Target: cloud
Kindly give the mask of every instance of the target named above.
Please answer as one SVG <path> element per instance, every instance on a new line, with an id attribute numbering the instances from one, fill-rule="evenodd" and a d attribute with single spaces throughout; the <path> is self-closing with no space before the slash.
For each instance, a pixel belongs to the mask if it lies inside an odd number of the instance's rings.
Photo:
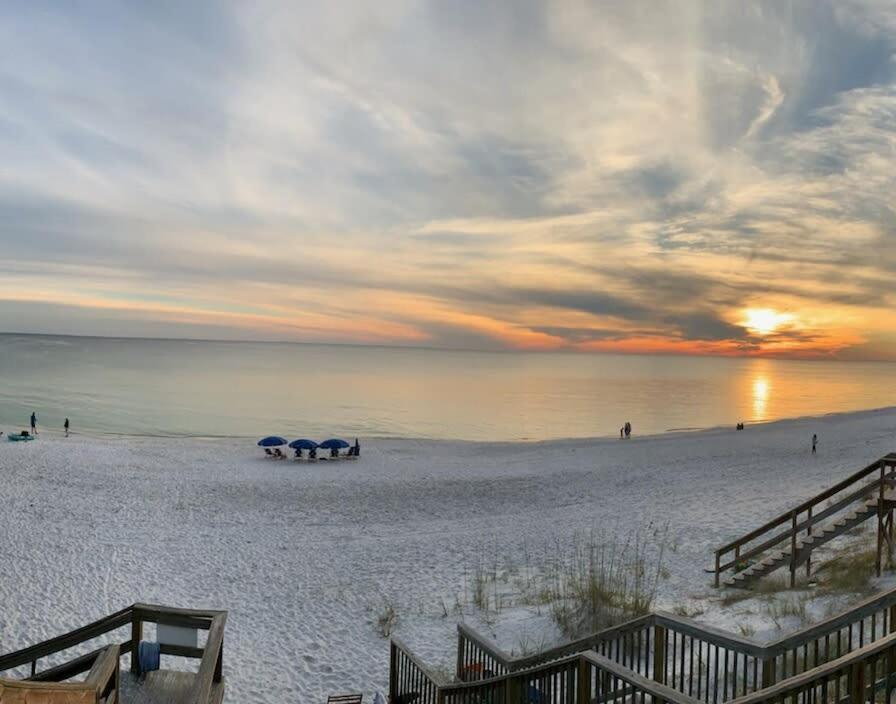
<path id="1" fill-rule="evenodd" d="M 19 330 L 327 340 L 488 348 L 612 348 L 756 354 L 879 356 L 894 320 L 896 259 L 892 156 L 896 148 L 896 14 L 885 0 L 804 0 L 734 4 L 691 2 L 534 3 L 414 3 L 397 0 L 362 6 L 166 2 L 129 9 L 97 1 L 74 9 L 46 2 L 0 12 L 0 298 L 0 325 Z M 795 325 L 758 339 L 739 324 L 747 307 L 773 308 L 792 314 Z M 43 309 L 20 316 L 26 300 Z"/>

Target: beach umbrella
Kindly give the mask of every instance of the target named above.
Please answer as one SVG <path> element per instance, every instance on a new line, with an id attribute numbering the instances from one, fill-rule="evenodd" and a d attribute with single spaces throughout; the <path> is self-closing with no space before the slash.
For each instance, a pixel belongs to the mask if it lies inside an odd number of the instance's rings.
<path id="1" fill-rule="evenodd" d="M 289 447 L 293 449 L 300 450 L 309 450 L 317 448 L 318 444 L 314 441 L 307 439 L 298 439 L 289 443 Z"/>
<path id="2" fill-rule="evenodd" d="M 333 438 L 326 440 L 319 444 L 319 447 L 325 449 L 341 449 L 348 448 L 349 444 L 344 440 L 336 438 Z"/>
<path id="3" fill-rule="evenodd" d="M 261 447 L 275 447 L 285 445 L 287 444 L 287 440 L 279 436 L 268 436 L 258 441 L 257 445 Z"/>

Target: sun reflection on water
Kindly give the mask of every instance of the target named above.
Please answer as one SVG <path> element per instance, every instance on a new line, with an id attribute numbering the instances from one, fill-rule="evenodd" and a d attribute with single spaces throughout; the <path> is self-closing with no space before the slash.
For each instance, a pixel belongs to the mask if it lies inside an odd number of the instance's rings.
<path id="1" fill-rule="evenodd" d="M 757 421 L 766 419 L 767 404 L 770 388 L 768 380 L 765 376 L 758 376 L 753 379 L 752 388 L 752 404 L 753 420 Z"/>

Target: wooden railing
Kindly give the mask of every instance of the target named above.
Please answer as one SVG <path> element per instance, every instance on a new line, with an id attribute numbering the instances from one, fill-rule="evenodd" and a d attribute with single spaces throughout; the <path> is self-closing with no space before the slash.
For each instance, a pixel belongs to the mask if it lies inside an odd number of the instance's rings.
<path id="1" fill-rule="evenodd" d="M 434 674 L 397 638 L 392 638 L 390 642 L 390 663 L 389 700 L 390 704 L 440 704 L 439 696 L 440 678 Z"/>
<path id="2" fill-rule="evenodd" d="M 730 569 L 739 567 L 746 562 L 782 545 L 790 547 L 790 565 L 791 585 L 795 580 L 797 566 L 803 562 L 810 568 L 810 554 L 800 555 L 799 543 L 802 537 L 811 535 L 813 527 L 858 502 L 879 496 L 882 500 L 883 493 L 896 477 L 896 455 L 888 454 L 835 485 L 757 528 L 722 546 L 715 551 L 714 578 L 715 586 L 719 586 L 721 574 Z M 880 526 L 879 526 L 878 555 L 878 572 L 880 568 L 881 553 Z M 878 521 L 882 522 L 882 513 L 878 510 Z M 823 504 L 833 499 L 829 506 Z"/>
<path id="3" fill-rule="evenodd" d="M 458 624 L 458 654 L 455 675 L 457 680 L 469 682 L 511 674 L 587 651 L 596 653 L 638 675 L 652 680 L 707 704 L 720 704 L 749 694 L 833 660 L 896 632 L 896 593 L 895 589 L 874 596 L 837 615 L 771 643 L 762 643 L 700 624 L 690 619 L 662 612 L 648 615 L 592 635 L 530 656 L 512 657 L 464 624 Z"/>
<path id="4" fill-rule="evenodd" d="M 732 704 L 776 704 L 783 701 L 792 704 L 840 704 L 844 702 L 851 704 L 875 704 L 879 702 L 889 702 L 896 682 L 896 632 L 841 657 L 784 680 L 760 691 L 735 700 Z"/>
<path id="5" fill-rule="evenodd" d="M 469 682 L 445 682 L 429 671 L 398 641 L 392 640 L 391 652 L 390 704 L 409 704 L 414 701 L 423 704 L 591 704 L 617 701 L 644 704 L 699 704 L 698 700 L 639 674 L 595 652 L 579 653 L 514 672 Z"/>
<path id="6" fill-rule="evenodd" d="M 90 671 L 85 683 L 99 682 L 98 676 L 108 676 L 114 659 L 114 686 L 111 690 L 104 679 L 104 693 L 99 691 L 94 701 L 110 704 L 118 700 L 118 687 L 119 657 L 130 654 L 132 672 L 138 670 L 138 650 L 144 623 L 149 622 L 206 630 L 208 634 L 203 648 L 161 644 L 160 651 L 164 654 L 201 659 L 190 701 L 194 704 L 209 704 L 213 699 L 213 687 L 223 679 L 223 635 L 227 615 L 225 611 L 190 610 L 138 603 L 70 632 L 0 657 L 0 673 L 24 666 L 30 666 L 30 676 L 23 680 L 2 679 L 0 685 L 20 689 L 35 689 L 60 688 L 73 691 L 85 684 L 63 682 L 85 672 Z M 60 664 L 38 671 L 38 662 L 111 633 L 130 625 L 130 638 L 100 647 L 85 654 L 74 656 Z"/>
<path id="7" fill-rule="evenodd" d="M 81 659 L 84 663 L 89 662 L 87 666 L 76 673 L 88 671 L 88 675 L 83 682 L 38 681 L 20 680 L 0 680 L 0 701 L 31 701 L 52 704 L 56 702 L 75 702 L 87 704 L 118 704 L 120 691 L 119 676 L 119 645 L 111 645 L 100 649 Z"/>
<path id="8" fill-rule="evenodd" d="M 700 704 L 709 700 L 704 697 L 695 698 L 666 683 L 647 677 L 607 657 L 592 651 L 570 655 L 521 670 L 470 682 L 444 682 L 425 667 L 398 641 L 392 640 L 390 704 L 559 704 L 603 704 L 613 702 L 624 704 Z M 729 699 L 730 704 L 875 704 L 889 701 L 896 684 L 896 633 L 883 637 L 842 656 L 751 692 Z M 664 671 L 661 663 L 656 671 Z"/>

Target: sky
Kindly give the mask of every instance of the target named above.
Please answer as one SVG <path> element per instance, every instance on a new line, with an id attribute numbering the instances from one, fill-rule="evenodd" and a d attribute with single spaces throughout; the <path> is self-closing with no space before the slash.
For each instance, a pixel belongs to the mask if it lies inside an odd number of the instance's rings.
<path id="1" fill-rule="evenodd" d="M 492 349 L 570 350 L 896 359 L 896 5 L 890 0 L 727 2 L 484 0 L 342 2 L 32 2 L 0 7 L 0 330 L 64 334 L 278 340 Z"/>

